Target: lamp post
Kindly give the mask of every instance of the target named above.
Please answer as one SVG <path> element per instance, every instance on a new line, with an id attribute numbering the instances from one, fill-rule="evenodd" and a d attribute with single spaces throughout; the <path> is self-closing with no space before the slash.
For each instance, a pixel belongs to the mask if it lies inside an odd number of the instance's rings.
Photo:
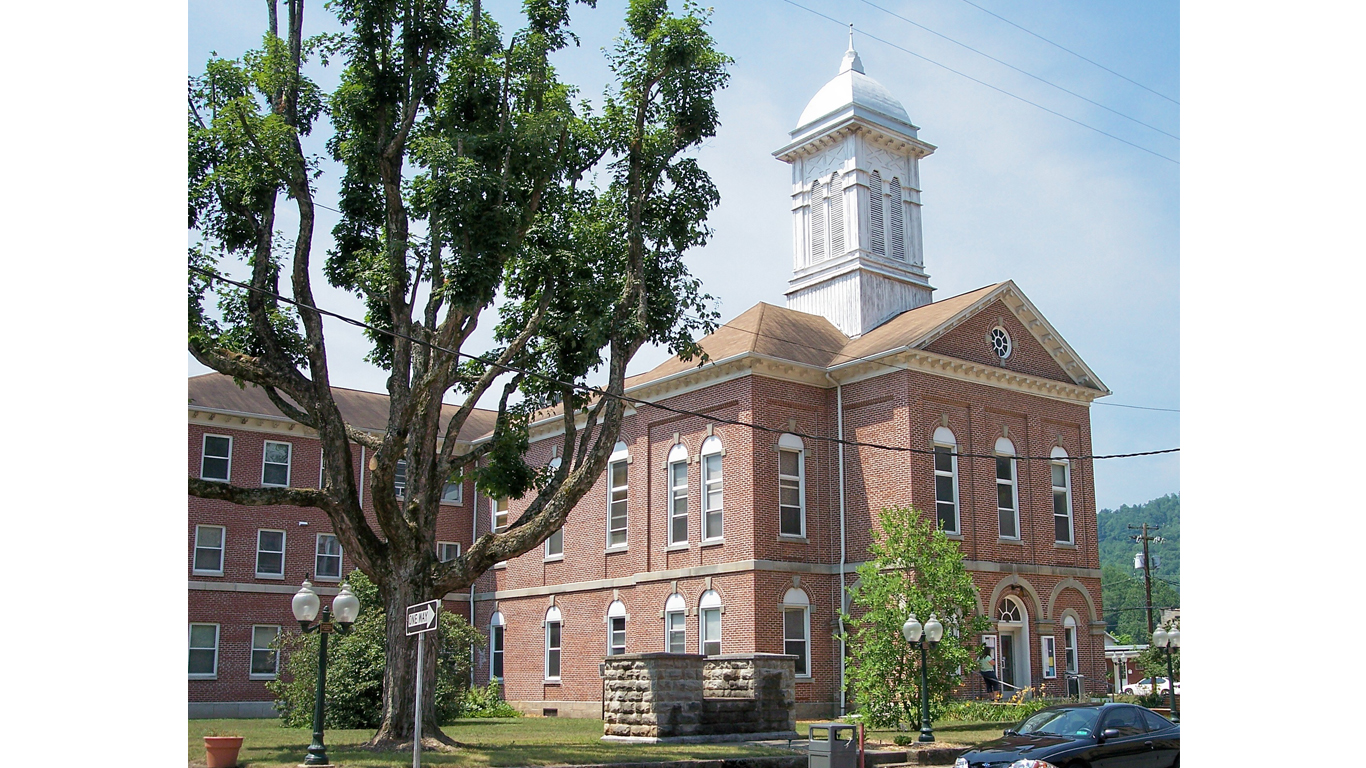
<path id="1" fill-rule="evenodd" d="M 918 647 L 921 653 L 921 681 L 920 688 L 921 710 L 921 727 L 918 742 L 935 742 L 932 730 L 929 706 L 927 658 L 927 651 L 938 644 L 943 634 L 943 627 L 933 613 L 923 627 L 913 613 L 902 627 L 903 636 L 913 648 Z"/>
<path id="2" fill-rule="evenodd" d="M 330 764 L 325 749 L 323 733 L 327 638 L 329 634 L 336 632 L 347 635 L 359 611 L 359 600 L 351 593 L 349 584 L 343 583 L 338 594 L 330 607 L 322 607 L 321 622 L 310 624 L 318 615 L 321 602 L 306 577 L 301 588 L 292 598 L 292 612 L 299 622 L 302 633 L 320 632 L 318 672 L 313 719 L 312 740 L 303 763 L 308 766 L 324 766 Z M 332 619 L 335 611 L 336 624 Z"/>
<path id="3" fill-rule="evenodd" d="M 1179 722 L 1174 685 L 1174 680 L 1172 656 L 1172 650 L 1180 647 L 1180 634 L 1179 629 L 1174 628 L 1170 630 L 1159 628 L 1152 634 L 1152 644 L 1165 652 L 1168 670 L 1168 681 L 1170 708 L 1173 722 Z"/>

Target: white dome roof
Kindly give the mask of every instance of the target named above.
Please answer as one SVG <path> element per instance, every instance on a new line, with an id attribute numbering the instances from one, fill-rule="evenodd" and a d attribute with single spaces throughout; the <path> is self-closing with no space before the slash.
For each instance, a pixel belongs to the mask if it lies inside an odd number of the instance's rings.
<path id="1" fill-rule="evenodd" d="M 912 124 L 909 116 L 899 101 L 879 82 L 864 73 L 862 63 L 856 51 L 851 48 L 844 55 L 839 74 L 820 89 L 803 110 L 797 124 L 798 129 L 825 116 L 852 105 L 865 108 L 908 125 Z"/>

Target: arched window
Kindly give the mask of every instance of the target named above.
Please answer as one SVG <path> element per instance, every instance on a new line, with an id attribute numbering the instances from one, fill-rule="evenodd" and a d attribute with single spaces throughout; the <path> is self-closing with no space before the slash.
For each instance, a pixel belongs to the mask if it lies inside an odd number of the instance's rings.
<path id="1" fill-rule="evenodd" d="M 809 600 L 804 590 L 794 587 L 787 590 L 783 597 L 782 607 L 784 638 L 784 653 L 798 657 L 795 663 L 795 673 L 797 677 L 810 677 L 810 609 Z"/>
<path id="2" fill-rule="evenodd" d="M 956 534 L 960 533 L 958 509 L 958 490 L 956 438 L 950 430 L 944 427 L 939 427 L 934 431 L 933 438 L 936 510 L 938 524 L 947 533 Z"/>
<path id="3" fill-rule="evenodd" d="M 829 254 L 831 258 L 836 258 L 842 255 L 845 249 L 844 204 L 843 181 L 841 173 L 835 173 L 830 184 L 830 191 L 828 195 L 830 208 L 830 234 L 831 246 Z"/>
<path id="4" fill-rule="evenodd" d="M 804 445 L 802 439 L 792 434 L 782 434 L 778 442 L 779 528 L 779 535 L 784 536 L 805 537 L 804 481 Z"/>
<path id="5" fill-rule="evenodd" d="M 1065 668 L 1067 672 L 1074 674 L 1078 673 L 1077 634 L 1076 620 L 1068 614 L 1064 619 L 1064 626 Z"/>
<path id="6" fill-rule="evenodd" d="M 491 679 L 502 680 L 504 675 L 504 641 L 505 621 L 502 613 L 495 611 L 490 620 L 490 635 L 489 649 L 490 675 Z"/>
<path id="7" fill-rule="evenodd" d="M 564 551 L 563 544 L 563 530 L 562 527 L 553 532 L 545 541 L 545 546 L 544 559 L 548 561 L 555 560 L 562 560 Z M 556 457 L 551 459 L 548 465 L 552 473 L 560 467 L 562 462 L 560 457 Z"/>
<path id="8" fill-rule="evenodd" d="M 905 254 L 903 216 L 903 200 L 902 189 L 899 178 L 895 177 L 890 181 L 889 204 L 889 226 L 890 254 L 892 258 L 905 261 Z"/>
<path id="9" fill-rule="evenodd" d="M 678 443 L 671 449 L 667 459 L 669 499 L 669 514 L 668 545 L 686 544 L 688 540 L 688 455 L 686 447 Z"/>
<path id="10" fill-rule="evenodd" d="M 714 590 L 707 590 L 701 596 L 699 602 L 700 634 L 699 649 L 701 653 L 708 656 L 721 654 L 721 628 L 722 604 L 718 593 Z"/>
<path id="11" fill-rule="evenodd" d="M 714 541 L 721 540 L 723 536 L 723 522 L 722 518 L 723 498 L 722 461 L 724 450 L 720 438 L 714 435 L 706 439 L 701 448 L 703 496 L 703 541 Z"/>
<path id="12" fill-rule="evenodd" d="M 870 175 L 869 193 L 870 203 L 870 250 L 874 253 L 880 255 L 886 255 L 884 240 L 884 226 L 883 201 L 885 190 L 880 172 L 875 170 Z"/>
<path id="13" fill-rule="evenodd" d="M 810 206 L 811 216 L 811 262 L 815 263 L 823 260 L 826 254 L 825 243 L 826 234 L 825 215 L 824 185 L 818 180 L 812 183 Z"/>
<path id="14" fill-rule="evenodd" d="M 607 655 L 618 655 L 626 653 L 626 627 L 627 615 L 625 605 L 619 600 L 614 600 L 609 606 L 607 614 L 608 631 L 607 644 Z"/>
<path id="15" fill-rule="evenodd" d="M 561 667 L 562 617 L 559 608 L 551 605 L 546 614 L 545 623 L 545 679 L 550 680 L 559 680 L 561 676 Z"/>
<path id="16" fill-rule="evenodd" d="M 1007 597 L 1002 599 L 998 605 L 997 616 L 997 622 L 1018 624 L 1023 622 L 1022 614 L 1019 603 Z"/>
<path id="17" fill-rule="evenodd" d="M 1071 473 L 1066 451 L 1060 447 L 1055 447 L 1050 454 L 1053 459 L 1050 463 L 1054 521 L 1056 542 L 1070 544 L 1075 543 L 1071 498 Z"/>
<path id="18" fill-rule="evenodd" d="M 998 502 L 999 538 L 1015 540 L 1020 538 L 1016 473 L 1015 449 L 1011 441 L 1003 437 L 995 443 L 996 483 Z"/>
<path id="19" fill-rule="evenodd" d="M 669 596 L 665 606 L 665 651 L 669 653 L 686 653 L 686 603 L 681 595 L 674 593 Z"/>
<path id="20" fill-rule="evenodd" d="M 609 458 L 608 475 L 608 525 L 607 544 L 608 548 L 623 548 L 627 547 L 628 497 L 628 475 L 629 453 L 626 445 L 622 442 L 618 442 Z"/>

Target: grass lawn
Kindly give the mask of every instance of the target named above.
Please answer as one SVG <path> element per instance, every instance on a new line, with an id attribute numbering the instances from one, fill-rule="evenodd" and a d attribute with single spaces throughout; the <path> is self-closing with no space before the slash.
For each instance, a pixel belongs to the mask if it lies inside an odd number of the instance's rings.
<path id="1" fill-rule="evenodd" d="M 620 744 L 600 741 L 602 726 L 601 720 L 562 718 L 461 719 L 443 727 L 444 733 L 468 747 L 449 752 L 423 751 L 423 765 L 471 767 L 523 766 L 691 759 L 709 759 L 744 756 L 789 754 L 784 750 L 738 744 L 658 745 Z M 189 762 L 203 764 L 205 757 L 202 737 L 211 732 L 245 737 L 238 764 L 255 768 L 293 768 L 302 762 L 311 739 L 311 728 L 283 728 L 276 719 L 189 720 Z M 376 753 L 359 747 L 374 733 L 370 730 L 329 730 L 324 734 L 329 760 L 353 768 L 391 768 L 411 765 L 411 751 Z"/>

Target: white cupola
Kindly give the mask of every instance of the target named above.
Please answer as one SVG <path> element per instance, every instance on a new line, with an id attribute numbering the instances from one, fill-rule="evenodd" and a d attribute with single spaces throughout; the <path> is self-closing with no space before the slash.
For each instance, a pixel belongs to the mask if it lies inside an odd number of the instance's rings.
<path id="1" fill-rule="evenodd" d="M 853 47 L 851 30 L 849 50 L 844 55 L 838 75 L 819 90 L 803 111 L 787 145 L 772 154 L 792 167 L 794 274 L 786 294 L 788 308 L 825 317 L 848 336 L 859 336 L 898 314 L 931 302 L 933 290 L 923 267 L 918 161 L 936 148 L 917 139 L 918 130 L 902 106 L 884 86 L 865 74 L 861 59 Z"/>

